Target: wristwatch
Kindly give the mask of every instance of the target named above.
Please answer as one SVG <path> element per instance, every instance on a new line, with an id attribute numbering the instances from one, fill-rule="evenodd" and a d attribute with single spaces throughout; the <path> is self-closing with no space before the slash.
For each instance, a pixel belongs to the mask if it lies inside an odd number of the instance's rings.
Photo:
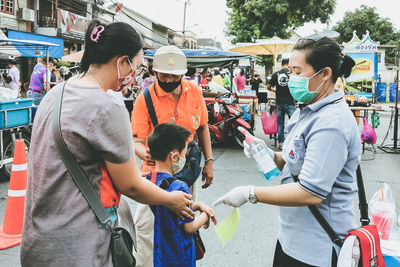
<path id="1" fill-rule="evenodd" d="M 212 161 L 216 160 L 212 157 L 208 158 L 206 158 L 204 162 L 206 163 L 208 161 Z"/>
<path id="2" fill-rule="evenodd" d="M 253 203 L 251 204 L 255 204 L 259 201 L 258 200 L 255 194 L 255 186 L 251 186 L 250 189 L 249 196 L 248 200 L 249 198 L 249 202 Z"/>

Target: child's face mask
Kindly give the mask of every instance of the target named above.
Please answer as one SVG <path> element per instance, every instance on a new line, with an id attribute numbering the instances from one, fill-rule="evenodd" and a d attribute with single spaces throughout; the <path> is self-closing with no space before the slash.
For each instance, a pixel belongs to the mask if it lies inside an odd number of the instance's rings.
<path id="1" fill-rule="evenodd" d="M 186 160 L 186 158 L 179 155 L 179 153 L 175 152 L 170 152 L 172 156 L 174 153 L 178 154 L 179 160 L 176 162 L 173 161 L 171 157 L 172 163 L 172 171 L 173 175 L 174 175 L 180 172 L 184 167 Z"/>

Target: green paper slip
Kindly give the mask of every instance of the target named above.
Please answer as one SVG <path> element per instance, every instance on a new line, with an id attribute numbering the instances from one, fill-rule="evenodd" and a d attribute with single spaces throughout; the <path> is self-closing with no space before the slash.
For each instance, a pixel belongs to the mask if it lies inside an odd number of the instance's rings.
<path id="1" fill-rule="evenodd" d="M 219 238 L 223 245 L 224 246 L 226 246 L 227 242 L 233 238 L 236 232 L 240 216 L 240 213 L 239 208 L 235 208 L 228 218 L 227 218 L 215 226 L 215 230 Z"/>

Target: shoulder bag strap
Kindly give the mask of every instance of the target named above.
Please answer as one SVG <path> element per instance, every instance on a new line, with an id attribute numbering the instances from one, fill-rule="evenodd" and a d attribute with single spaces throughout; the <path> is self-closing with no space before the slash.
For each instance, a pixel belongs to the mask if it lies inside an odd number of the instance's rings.
<path id="1" fill-rule="evenodd" d="M 80 190 L 96 216 L 103 225 L 109 224 L 111 222 L 110 217 L 108 213 L 101 202 L 98 196 L 89 182 L 86 176 L 76 161 L 74 157 L 69 150 L 64 141 L 61 130 L 60 121 L 62 102 L 63 94 L 65 87 L 66 81 L 62 87 L 57 89 L 52 119 L 52 129 L 56 144 L 60 155 L 69 173 Z"/>
<path id="2" fill-rule="evenodd" d="M 147 87 L 144 89 L 144 93 L 145 101 L 147 106 L 148 112 L 150 116 L 153 126 L 154 127 L 156 127 L 158 125 L 158 121 L 153 104 L 153 102 L 151 96 L 149 87 Z"/>
<path id="3" fill-rule="evenodd" d="M 311 212 L 315 218 L 328 235 L 332 241 L 334 243 L 341 247 L 343 245 L 343 241 L 332 228 L 320 212 L 315 205 L 308 205 L 308 207 Z M 298 176 L 293 176 L 293 178 L 296 183 L 299 182 Z"/>
<path id="4" fill-rule="evenodd" d="M 358 187 L 359 205 L 361 218 L 360 220 L 363 226 L 368 225 L 370 221 L 368 215 L 368 205 L 366 201 L 366 197 L 365 192 L 361 171 L 360 165 L 358 165 L 356 175 L 357 173 L 357 183 Z M 334 243 L 341 247 L 343 245 L 343 241 L 332 228 L 317 208 L 317 207 L 313 205 L 309 205 L 308 207 L 312 214 Z M 294 182 L 299 182 L 298 176 L 293 176 Z"/>
<path id="5" fill-rule="evenodd" d="M 358 165 L 356 173 L 357 175 L 357 183 L 358 189 L 359 203 L 360 215 L 360 219 L 362 226 L 369 225 L 370 221 L 368 214 L 368 203 L 367 203 L 365 191 L 361 169 L 360 165 Z"/>

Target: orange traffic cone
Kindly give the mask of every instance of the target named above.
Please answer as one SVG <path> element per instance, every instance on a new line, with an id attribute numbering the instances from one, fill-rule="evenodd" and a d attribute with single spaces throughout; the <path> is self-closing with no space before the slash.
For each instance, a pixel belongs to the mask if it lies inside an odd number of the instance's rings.
<path id="1" fill-rule="evenodd" d="M 21 240 L 24 214 L 24 206 L 26 190 L 27 176 L 27 163 L 25 149 L 25 145 L 23 140 L 17 140 L 15 144 L 15 148 L 12 169 L 8 193 L 8 197 L 6 207 L 4 219 L 4 224 L 0 226 L 0 249 L 6 249 L 20 244 Z"/>

